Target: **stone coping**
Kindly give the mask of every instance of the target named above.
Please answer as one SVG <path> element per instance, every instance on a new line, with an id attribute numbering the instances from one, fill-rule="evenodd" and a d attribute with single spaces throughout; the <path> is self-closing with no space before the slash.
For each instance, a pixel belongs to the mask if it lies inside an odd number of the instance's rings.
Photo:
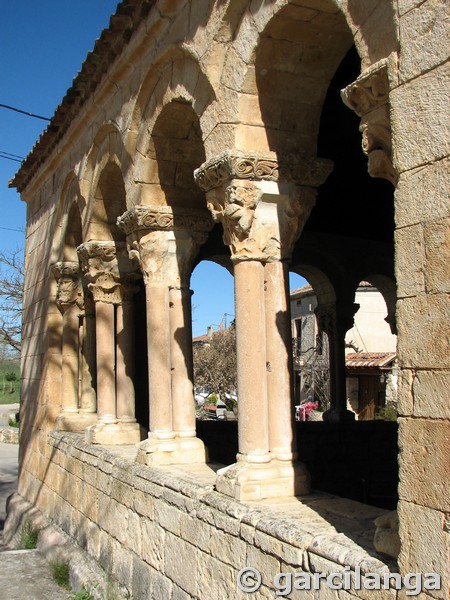
<path id="1" fill-rule="evenodd" d="M 376 573 L 397 572 L 396 563 L 385 557 L 377 554 L 373 547 L 374 519 L 388 511 L 317 491 L 302 497 L 241 503 L 214 490 L 215 471 L 223 465 L 194 465 L 151 467 L 134 462 L 137 446 L 102 446 L 88 444 L 80 434 L 64 432 L 50 432 L 48 436 L 49 445 L 92 466 L 135 489 L 164 500 L 190 513 L 195 510 L 196 518 L 230 534 L 243 537 L 243 531 L 247 531 L 248 541 L 272 553 L 274 549 L 284 555 L 294 549 L 306 553 L 309 565 L 313 565 L 315 560 L 324 559 L 342 567 L 360 567 L 362 573 Z"/>

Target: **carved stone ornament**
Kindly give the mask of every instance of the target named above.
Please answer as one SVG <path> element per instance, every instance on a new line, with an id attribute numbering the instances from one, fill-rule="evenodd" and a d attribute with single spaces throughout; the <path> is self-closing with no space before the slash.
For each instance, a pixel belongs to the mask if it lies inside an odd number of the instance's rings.
<path id="1" fill-rule="evenodd" d="M 145 284 L 150 285 L 174 287 L 183 289 L 189 287 L 189 281 L 193 263 L 201 244 L 205 243 L 207 236 L 207 232 L 192 232 L 185 230 L 178 230 L 178 235 L 171 231 L 157 230 L 151 230 L 141 236 L 130 241 L 129 248 L 130 254 L 138 257 Z"/>
<path id="2" fill-rule="evenodd" d="M 297 187 L 288 195 L 277 196 L 278 205 L 271 203 L 273 210 L 263 210 L 258 213 L 258 205 L 260 201 L 260 191 L 256 185 L 251 182 L 242 181 L 240 185 L 233 184 L 227 187 L 224 194 L 217 194 L 217 198 L 211 193 L 208 199 L 208 206 L 215 221 L 221 221 L 224 231 L 223 242 L 230 247 L 233 261 L 256 260 L 263 262 L 271 262 L 289 259 L 294 245 L 299 236 L 315 202 L 316 191 L 312 188 Z"/>
<path id="3" fill-rule="evenodd" d="M 136 206 L 117 219 L 117 225 L 127 236 L 138 231 L 147 231 L 188 230 L 194 232 L 209 232 L 212 228 L 213 224 L 210 215 L 207 210 L 164 206 Z"/>
<path id="4" fill-rule="evenodd" d="M 206 192 L 219 187 L 229 184 L 232 179 L 258 181 L 262 180 L 290 182 L 309 187 L 317 187 L 324 182 L 334 167 L 332 161 L 325 159 L 295 155 L 284 155 L 280 161 L 275 153 L 251 153 L 234 150 L 228 150 L 206 162 L 198 169 L 194 171 L 194 177 L 200 188 Z"/>
<path id="5" fill-rule="evenodd" d="M 346 332 L 354 326 L 354 317 L 360 306 L 358 303 L 353 303 L 345 308 L 337 308 L 336 305 L 320 305 L 315 308 L 315 313 L 318 323 L 320 329 L 325 332 L 330 340 L 338 340 L 345 337 Z"/>
<path id="6" fill-rule="evenodd" d="M 57 287 L 56 302 L 59 310 L 63 313 L 70 308 L 76 305 L 81 311 L 84 307 L 83 292 L 80 280 L 80 270 L 78 262 L 59 262 L 52 266 L 52 271 L 57 283 Z"/>
<path id="7" fill-rule="evenodd" d="M 360 131 L 362 132 L 362 145 L 363 151 L 368 157 L 368 172 L 373 177 L 378 177 L 386 179 L 396 186 L 398 179 L 398 174 L 392 164 L 392 150 L 389 99 L 389 85 L 386 61 L 380 61 L 367 72 L 362 74 L 357 80 L 341 91 L 341 96 L 344 103 L 361 117 Z"/>
<path id="8" fill-rule="evenodd" d="M 126 243 L 109 241 L 92 241 L 83 244 L 76 249 L 82 266 L 82 271 L 88 281 L 88 287 L 91 291 L 95 302 L 103 302 L 115 304 L 119 304 L 130 299 L 139 289 L 135 284 L 140 275 L 133 270 L 133 266 L 128 256 Z"/>

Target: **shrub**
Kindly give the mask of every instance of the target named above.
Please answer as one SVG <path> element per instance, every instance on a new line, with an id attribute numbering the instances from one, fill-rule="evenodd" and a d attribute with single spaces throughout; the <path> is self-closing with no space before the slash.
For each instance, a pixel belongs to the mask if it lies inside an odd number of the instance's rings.
<path id="1" fill-rule="evenodd" d="M 33 527 L 31 521 L 27 520 L 24 524 L 21 529 L 20 536 L 20 544 L 23 549 L 34 549 L 37 547 L 38 535 L 38 530 Z"/>
<path id="2" fill-rule="evenodd" d="M 58 585 L 66 589 L 70 589 L 69 578 L 69 565 L 68 561 L 58 561 L 51 563 L 51 567 L 53 578 Z"/>

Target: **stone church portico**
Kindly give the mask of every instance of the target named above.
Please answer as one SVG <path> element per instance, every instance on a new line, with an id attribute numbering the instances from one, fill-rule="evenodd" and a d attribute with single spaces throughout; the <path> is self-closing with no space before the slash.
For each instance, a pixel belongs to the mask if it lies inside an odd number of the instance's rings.
<path id="1" fill-rule="evenodd" d="M 7 523 L 7 535 L 14 538 L 24 517 L 36 510 L 48 525 L 102 569 L 105 598 L 113 588 L 136 599 L 235 597 L 237 572 L 248 563 L 267 573 L 301 569 L 311 573 L 363 565 L 366 573 L 397 569 L 401 573 L 437 571 L 447 587 L 449 414 L 448 399 L 448 209 L 446 112 L 443 2 L 303 0 L 244 1 L 124 0 L 90 53 L 50 123 L 11 182 L 28 205 L 23 328 L 20 480 Z M 399 467 L 398 508 L 400 547 L 397 565 L 375 552 L 365 533 L 384 509 L 324 495 L 311 487 L 294 421 L 291 325 L 288 282 L 290 271 L 307 278 L 317 298 L 316 318 L 329 340 L 331 407 L 320 425 L 329 436 L 325 449 L 332 464 L 338 437 L 359 427 L 346 407 L 344 343 L 356 313 L 355 293 L 361 281 L 369 281 L 385 298 L 390 328 L 398 334 L 399 388 Z M 191 273 L 205 259 L 227 267 L 234 277 L 239 410 L 237 455 L 231 464 L 213 464 L 196 422 L 193 388 Z M 261 598 L 274 594 L 273 577 L 262 577 Z M 423 590 L 423 599 L 442 599 L 446 592 Z M 189 579 L 177 569 L 180 555 L 188 562 Z M 392 585 L 383 598 L 400 600 L 401 594 Z M 366 597 L 352 589 L 348 597 Z M 369 433 L 377 438 L 377 423 Z"/>

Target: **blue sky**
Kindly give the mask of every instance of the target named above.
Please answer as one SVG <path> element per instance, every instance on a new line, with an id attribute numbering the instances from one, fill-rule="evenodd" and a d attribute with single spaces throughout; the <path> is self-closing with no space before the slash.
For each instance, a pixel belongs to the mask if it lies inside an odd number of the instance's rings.
<path id="1" fill-rule="evenodd" d="M 80 68 L 88 52 L 93 49 L 95 40 L 108 25 L 110 15 L 116 10 L 117 0 L 14 0 L 3 7 L 0 30 L 0 103 L 46 117 L 52 117 L 55 111 Z M 195 270 L 192 279 L 194 313 L 193 318 L 193 336 L 204 334 L 208 325 L 218 326 L 227 313 L 227 325 L 234 316 L 233 279 L 225 269 L 209 262 L 203 262 Z M 14 189 L 8 189 L 8 183 L 20 166 L 19 162 L 0 158 L 0 208 L 2 216 L 0 223 L 0 249 L 6 251 L 23 247 L 26 212 L 26 207 Z M 0 107 L 0 152 L 23 157 L 27 155 L 46 126 L 45 121 L 32 118 Z M 303 282 L 296 275 L 291 287 L 299 287 Z"/>

